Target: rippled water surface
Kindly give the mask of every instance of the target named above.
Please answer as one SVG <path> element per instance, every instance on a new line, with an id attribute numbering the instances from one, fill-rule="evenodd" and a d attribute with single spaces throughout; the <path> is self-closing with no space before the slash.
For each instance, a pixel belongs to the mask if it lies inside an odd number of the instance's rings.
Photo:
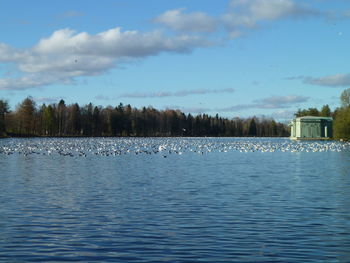
<path id="1" fill-rule="evenodd" d="M 311 141 L 297 142 L 286 139 L 188 138 L 167 138 L 131 139 L 102 138 L 94 139 L 0 139 L 0 261 L 5 262 L 238 262 L 350 262 L 350 147 L 348 143 Z"/>

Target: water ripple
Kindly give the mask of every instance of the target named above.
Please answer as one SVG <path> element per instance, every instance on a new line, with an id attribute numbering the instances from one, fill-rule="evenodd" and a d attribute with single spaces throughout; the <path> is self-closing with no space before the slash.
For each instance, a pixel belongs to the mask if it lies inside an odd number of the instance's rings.
<path id="1" fill-rule="evenodd" d="M 286 139 L 228 138 L 144 138 L 122 139 L 111 138 L 91 139 L 8 139 L 0 141 L 0 231 L 0 262 L 215 262 L 350 262 L 350 153 L 348 143 L 332 142 L 297 142 Z M 117 158 L 110 154 L 115 151 L 119 153 Z"/>

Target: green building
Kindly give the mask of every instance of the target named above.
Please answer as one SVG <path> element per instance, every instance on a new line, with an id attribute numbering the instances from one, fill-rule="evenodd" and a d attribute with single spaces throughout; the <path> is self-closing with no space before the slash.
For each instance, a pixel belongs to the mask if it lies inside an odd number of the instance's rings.
<path id="1" fill-rule="evenodd" d="M 289 125 L 291 128 L 291 134 L 290 138 L 293 139 L 328 139 L 333 137 L 332 126 L 333 119 L 330 117 L 321 117 L 307 116 L 299 117 L 292 120 Z"/>

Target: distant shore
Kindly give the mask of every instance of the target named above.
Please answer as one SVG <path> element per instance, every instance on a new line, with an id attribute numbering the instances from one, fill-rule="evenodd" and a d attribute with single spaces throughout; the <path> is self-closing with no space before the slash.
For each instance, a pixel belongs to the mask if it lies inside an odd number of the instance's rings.
<path id="1" fill-rule="evenodd" d="M 19 138 L 287 138 L 291 139 L 290 138 L 289 136 L 88 136 L 80 135 L 82 136 L 74 135 L 76 136 L 71 135 L 61 136 L 50 136 L 22 135 L 9 135 L 7 136 L 0 136 L 0 139 Z M 308 138 L 306 139 L 292 139 L 290 140 L 301 141 L 339 141 L 344 142 L 348 141 L 347 139 L 331 138 L 323 139 L 325 138 Z"/>

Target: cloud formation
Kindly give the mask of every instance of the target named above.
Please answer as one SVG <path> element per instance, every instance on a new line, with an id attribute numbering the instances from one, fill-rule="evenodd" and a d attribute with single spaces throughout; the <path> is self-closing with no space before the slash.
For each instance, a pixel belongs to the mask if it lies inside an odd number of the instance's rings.
<path id="1" fill-rule="evenodd" d="M 212 32 L 216 31 L 220 28 L 225 28 L 231 38 L 235 38 L 241 36 L 246 29 L 251 29 L 255 27 L 260 23 L 267 21 L 271 21 L 286 18 L 303 18 L 321 15 L 319 11 L 302 5 L 293 0 L 231 0 L 229 3 L 229 7 L 228 11 L 216 17 L 211 16 L 203 12 L 185 12 L 186 8 L 181 8 L 167 11 L 156 17 L 153 21 L 158 24 L 161 24 L 175 31 L 190 32 Z"/>
<path id="2" fill-rule="evenodd" d="M 0 90 L 17 90 L 43 86 L 58 83 L 62 84 L 74 82 L 74 78 L 81 76 L 92 76 L 99 75 L 115 67 L 121 62 L 126 60 L 143 58 L 157 55 L 162 52 L 184 53 L 189 52 L 196 48 L 210 45 L 209 41 L 197 36 L 187 35 L 167 36 L 160 31 L 153 31 L 144 33 L 137 31 L 123 31 L 118 27 L 93 35 L 84 32 L 78 33 L 70 29 L 63 29 L 55 31 L 51 36 L 41 39 L 38 44 L 31 48 L 25 49 L 17 49 L 0 42 L 0 63 L 14 63 L 17 67 L 18 71 L 15 78 L 0 78 Z"/>
<path id="3" fill-rule="evenodd" d="M 289 95 L 287 96 L 273 96 L 261 99 L 262 100 L 256 100 L 249 104 L 242 104 L 224 108 L 220 109 L 220 111 L 230 112 L 233 111 L 239 111 L 247 109 L 284 109 L 289 108 L 294 105 L 300 103 L 306 102 L 310 99 L 308 98 L 310 97 L 293 95 Z"/>
<path id="4" fill-rule="evenodd" d="M 295 1 L 291 0 L 230 0 L 230 11 L 222 15 L 221 19 L 227 30 L 229 31 L 232 38 L 239 36 L 247 29 L 256 27 L 260 23 L 266 21 L 271 21 L 284 18 L 303 18 L 311 16 L 320 15 L 319 11 L 301 5 Z"/>
<path id="5" fill-rule="evenodd" d="M 185 9 L 181 7 L 180 9 L 170 10 L 165 12 L 154 19 L 154 23 L 162 24 L 176 31 L 193 32 L 212 32 L 217 28 L 217 23 L 215 19 L 208 15 L 202 12 L 184 13 Z"/>
<path id="6" fill-rule="evenodd" d="M 34 101 L 42 103 L 58 103 L 61 99 L 65 99 L 65 97 L 33 97 Z"/>
<path id="7" fill-rule="evenodd" d="M 309 97 L 303 96 L 291 95 L 287 95 L 289 96 L 273 96 L 259 100 L 255 101 L 255 103 L 260 106 L 258 107 L 265 108 L 269 108 L 273 109 L 278 108 L 287 108 L 294 104 L 308 101 Z"/>
<path id="8" fill-rule="evenodd" d="M 164 92 L 144 93 L 133 93 L 123 94 L 118 97 L 122 98 L 153 98 L 174 97 L 182 97 L 192 95 L 216 94 L 225 93 L 233 93 L 235 89 L 229 88 L 225 89 L 200 89 L 188 90 L 184 90 L 173 92 Z"/>
<path id="9" fill-rule="evenodd" d="M 135 92 L 137 93 L 128 93 L 122 94 L 119 96 L 111 96 L 113 97 L 103 95 L 99 95 L 95 96 L 95 99 L 105 101 L 111 101 L 116 100 L 120 98 L 157 98 L 178 97 L 183 97 L 193 95 L 217 94 L 228 93 L 233 93 L 235 90 L 232 88 L 228 88 L 224 89 L 202 89 L 182 90 L 174 92 L 163 91 L 147 93 Z M 177 105 L 176 108 L 180 108 Z"/>
<path id="10" fill-rule="evenodd" d="M 235 112 L 250 109 L 273 109 L 277 110 L 272 114 L 277 118 L 281 119 L 290 117 L 293 115 L 293 111 L 286 110 L 299 103 L 307 102 L 309 99 L 309 97 L 293 95 L 289 95 L 285 96 L 273 96 L 254 101 L 253 103 L 247 104 L 242 104 L 236 105 L 229 107 L 213 108 L 199 107 L 190 107 L 170 106 L 167 107 L 174 109 L 179 109 L 184 112 L 196 113 L 213 112 Z"/>
<path id="11" fill-rule="evenodd" d="M 304 83 L 307 84 L 323 86 L 334 87 L 339 87 L 350 86 L 350 73 L 346 74 L 339 74 L 331 75 L 323 77 L 316 78 L 310 77 L 300 77 L 298 78 L 302 78 Z"/>
<path id="12" fill-rule="evenodd" d="M 155 24 L 164 26 L 174 32 L 165 32 L 157 30 L 147 32 L 133 31 L 124 31 L 119 27 L 114 28 L 92 35 L 86 32 L 76 32 L 68 28 L 55 31 L 49 36 L 40 40 L 35 46 L 26 48 L 15 48 L 0 42 L 0 63 L 10 63 L 16 66 L 17 71 L 11 76 L 0 79 L 0 90 L 20 90 L 57 84 L 72 84 L 77 77 L 95 76 L 103 74 L 125 62 L 136 59 L 143 59 L 150 56 L 155 56 L 164 52 L 173 53 L 188 53 L 197 48 L 209 47 L 216 43 L 223 43 L 219 41 L 214 41 L 211 34 L 220 32 L 232 38 L 238 37 L 265 21 L 271 21 L 288 17 L 295 17 L 302 18 L 321 14 L 316 10 L 306 7 L 293 0 L 230 0 L 227 12 L 216 17 L 211 16 L 203 12 L 187 12 L 184 8 L 169 10 L 153 19 Z M 81 14 L 75 11 L 64 12 L 64 17 L 73 17 Z M 184 96 L 170 93 L 158 96 Z"/>
<path id="13" fill-rule="evenodd" d="M 238 9 L 243 12 L 245 16 L 249 16 L 249 19 L 256 22 L 262 20 L 275 20 L 280 18 L 289 16 L 292 17 L 303 17 L 320 13 L 313 9 L 308 8 L 303 6 L 292 0 L 231 0 L 230 5 L 232 9 Z"/>

